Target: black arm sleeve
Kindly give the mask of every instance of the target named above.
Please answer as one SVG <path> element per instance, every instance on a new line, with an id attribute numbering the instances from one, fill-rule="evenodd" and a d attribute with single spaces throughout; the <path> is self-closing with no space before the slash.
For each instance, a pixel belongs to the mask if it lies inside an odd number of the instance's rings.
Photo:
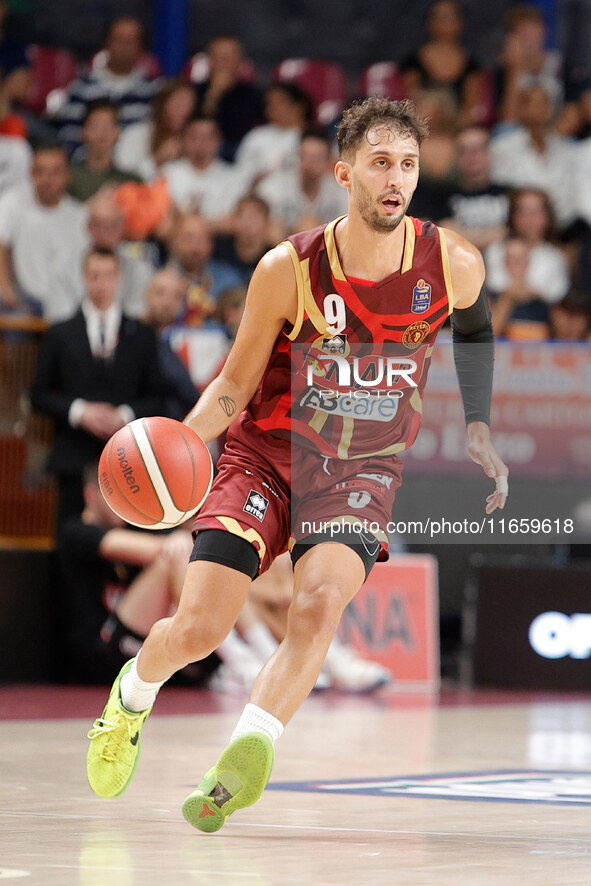
<path id="1" fill-rule="evenodd" d="M 494 355 L 494 338 L 490 312 L 484 287 L 474 304 L 464 309 L 455 309 L 451 315 L 454 358 L 464 409 L 466 422 L 482 421 L 490 425 L 490 407 L 491 403 Z"/>

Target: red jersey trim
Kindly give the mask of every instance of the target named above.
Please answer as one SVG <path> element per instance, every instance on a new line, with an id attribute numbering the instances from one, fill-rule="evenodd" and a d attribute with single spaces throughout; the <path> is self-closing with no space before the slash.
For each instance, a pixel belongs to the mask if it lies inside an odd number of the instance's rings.
<path id="1" fill-rule="evenodd" d="M 372 281 L 356 277 L 350 276 L 347 278 L 349 282 L 358 285 L 364 286 L 370 288 L 376 286 L 378 281 Z"/>

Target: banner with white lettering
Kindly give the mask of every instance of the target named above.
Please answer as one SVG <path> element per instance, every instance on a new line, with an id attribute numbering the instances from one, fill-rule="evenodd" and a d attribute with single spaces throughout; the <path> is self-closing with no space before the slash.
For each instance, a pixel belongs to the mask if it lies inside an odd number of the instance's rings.
<path id="1" fill-rule="evenodd" d="M 591 343 L 553 342 L 496 342 L 491 426 L 496 450 L 510 468 L 511 476 L 536 476 L 549 479 L 566 478 L 591 478 Z M 466 435 L 463 409 L 456 376 L 451 342 L 438 341 L 431 357 L 431 366 L 424 396 L 421 428 L 412 448 L 404 456 L 406 474 L 414 472 L 445 473 L 472 471 L 473 466 L 466 456 Z"/>

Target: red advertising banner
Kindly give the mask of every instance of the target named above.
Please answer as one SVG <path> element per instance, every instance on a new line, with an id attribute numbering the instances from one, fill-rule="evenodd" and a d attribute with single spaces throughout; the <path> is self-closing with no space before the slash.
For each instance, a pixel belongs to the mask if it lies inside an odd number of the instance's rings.
<path id="1" fill-rule="evenodd" d="M 548 479 L 566 477 L 591 477 L 591 344 L 551 342 L 497 342 L 495 349 L 495 369 L 491 423 L 495 447 L 499 454 L 510 466 L 512 475 L 542 476 Z M 438 343 L 434 350 L 424 399 L 422 424 L 416 441 L 405 458 L 405 472 L 467 472 L 473 467 L 466 456 L 466 440 L 463 410 L 455 370 L 451 343 Z"/>
<path id="2" fill-rule="evenodd" d="M 376 565 L 363 587 L 344 612 L 339 633 L 344 642 L 350 644 L 366 658 L 377 661 L 390 669 L 393 675 L 393 688 L 427 691 L 437 691 L 440 682 L 437 559 L 430 555 L 392 555 L 387 563 Z"/>

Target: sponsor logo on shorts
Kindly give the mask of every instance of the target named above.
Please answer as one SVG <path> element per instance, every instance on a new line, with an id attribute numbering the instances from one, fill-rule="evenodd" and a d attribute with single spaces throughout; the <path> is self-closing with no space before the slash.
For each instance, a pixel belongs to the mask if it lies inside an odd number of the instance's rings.
<path id="1" fill-rule="evenodd" d="M 255 517 L 261 522 L 263 521 L 270 501 L 257 491 L 251 489 L 249 493 L 243 509 L 243 511 Z"/>
<path id="2" fill-rule="evenodd" d="M 358 534 L 361 542 L 368 555 L 372 557 L 376 556 L 379 552 L 380 546 L 380 542 L 375 537 L 375 536 L 368 532 L 359 532 Z"/>
<path id="3" fill-rule="evenodd" d="M 263 479 L 262 484 L 262 485 L 272 493 L 275 497 L 279 498 L 279 494 L 265 481 Z M 255 476 L 253 472 L 247 469 L 244 469 L 245 474 L 249 476 Z"/>
<path id="4" fill-rule="evenodd" d="M 346 491 L 360 490 L 383 497 L 387 491 L 385 486 L 377 482 L 368 482 L 369 475 L 360 474 L 355 477 L 338 483 L 328 491 L 333 495 L 339 492 Z"/>
<path id="5" fill-rule="evenodd" d="M 393 481 L 393 477 L 384 474 L 376 473 L 371 473 L 361 473 L 356 476 L 373 480 L 387 487 L 387 489 L 390 489 Z"/>

